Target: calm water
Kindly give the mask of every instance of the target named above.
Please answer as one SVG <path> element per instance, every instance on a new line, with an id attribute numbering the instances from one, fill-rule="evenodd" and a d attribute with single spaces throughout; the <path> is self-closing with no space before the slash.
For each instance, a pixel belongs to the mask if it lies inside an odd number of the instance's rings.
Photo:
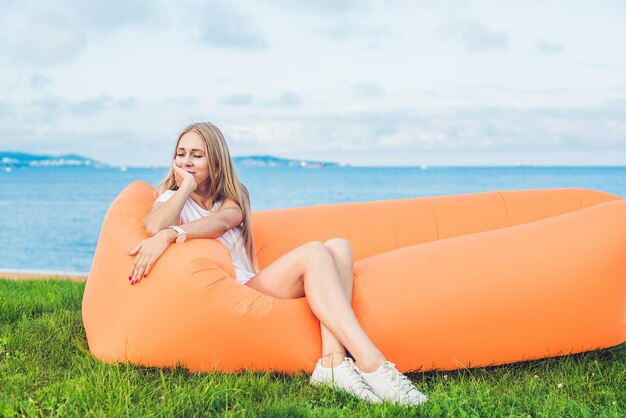
<path id="1" fill-rule="evenodd" d="M 89 272 L 103 218 L 110 203 L 131 182 L 138 179 L 154 185 L 165 175 L 165 169 L 129 169 L 123 172 L 118 169 L 66 168 L 26 168 L 0 173 L 0 271 L 15 270 L 69 272 Z M 426 170 L 418 168 L 327 168 L 319 170 L 310 170 L 294 168 L 252 168 L 240 167 L 237 172 L 250 191 L 253 210 L 335 203 L 468 193 L 497 190 L 574 187 L 595 189 L 626 197 L 626 167 L 603 167 L 599 168 L 577 167 L 515 167 L 505 168 L 431 167 Z"/>

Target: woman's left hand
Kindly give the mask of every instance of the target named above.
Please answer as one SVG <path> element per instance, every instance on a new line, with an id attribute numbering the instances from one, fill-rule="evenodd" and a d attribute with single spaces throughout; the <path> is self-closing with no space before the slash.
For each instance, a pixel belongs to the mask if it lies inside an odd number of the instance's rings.
<path id="1" fill-rule="evenodd" d="M 157 260 L 174 240 L 176 236 L 176 232 L 169 228 L 160 231 L 155 235 L 140 242 L 134 249 L 127 253 L 130 256 L 137 256 L 131 267 L 129 276 L 130 284 L 134 284 L 138 282 L 143 278 L 147 277 L 152 267 Z"/>

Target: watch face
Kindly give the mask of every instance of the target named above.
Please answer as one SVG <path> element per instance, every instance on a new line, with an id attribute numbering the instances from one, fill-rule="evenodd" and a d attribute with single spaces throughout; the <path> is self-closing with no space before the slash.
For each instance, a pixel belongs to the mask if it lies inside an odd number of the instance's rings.
<path id="1" fill-rule="evenodd" d="M 181 227 L 177 226 L 171 226 L 168 228 L 170 228 L 176 231 L 177 233 L 177 237 L 181 235 L 186 234 L 186 230 L 185 232 Z"/>
<path id="2" fill-rule="evenodd" d="M 177 235 L 175 241 L 177 243 L 182 243 L 186 240 L 187 236 L 187 232 L 179 226 L 173 226 L 175 225 L 171 226 L 170 227 L 170 228 L 176 231 Z"/>

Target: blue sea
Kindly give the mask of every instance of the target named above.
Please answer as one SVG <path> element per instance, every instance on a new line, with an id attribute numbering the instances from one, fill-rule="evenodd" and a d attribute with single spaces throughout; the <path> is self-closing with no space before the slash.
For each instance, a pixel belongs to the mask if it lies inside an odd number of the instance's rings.
<path id="1" fill-rule="evenodd" d="M 87 273 L 90 268 L 103 219 L 111 202 L 128 184 L 138 179 L 155 186 L 165 174 L 167 169 L 150 169 L 130 168 L 125 171 L 115 168 L 59 167 L 24 167 L 8 172 L 0 171 L 0 271 L 17 271 L 71 273 Z M 253 210 L 260 210 L 334 203 L 381 200 L 505 190 L 572 187 L 595 189 L 626 197 L 626 167 L 474 167 L 376 168 L 335 167 L 319 169 L 239 167 L 238 172 L 241 180 L 250 191 Z"/>

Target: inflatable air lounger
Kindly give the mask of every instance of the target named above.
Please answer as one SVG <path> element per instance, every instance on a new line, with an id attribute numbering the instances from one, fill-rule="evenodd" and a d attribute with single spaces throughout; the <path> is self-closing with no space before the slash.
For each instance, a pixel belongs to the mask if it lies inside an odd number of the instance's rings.
<path id="1" fill-rule="evenodd" d="M 443 370 L 501 364 L 586 351 L 618 345 L 626 340 L 626 201 L 608 193 L 582 189 L 547 189 L 493 192 L 360 203 L 338 204 L 254 212 L 252 225 L 261 268 L 297 246 L 310 241 L 341 237 L 351 241 L 355 257 L 353 307 L 363 328 L 388 359 L 394 361 L 400 371 Z M 157 262 L 149 276 L 137 285 L 129 286 L 128 275 L 133 258 L 125 254 L 147 235 L 141 221 L 150 210 L 156 196 L 149 184 L 137 181 L 124 190 L 108 210 L 84 293 L 82 312 L 90 352 L 105 362 L 126 362 L 148 366 L 183 366 L 192 371 L 274 370 L 287 372 L 312 371 L 321 352 L 320 327 L 305 298 L 287 300 L 269 297 L 237 282 L 228 250 L 218 240 L 198 239 L 171 245 Z"/>

